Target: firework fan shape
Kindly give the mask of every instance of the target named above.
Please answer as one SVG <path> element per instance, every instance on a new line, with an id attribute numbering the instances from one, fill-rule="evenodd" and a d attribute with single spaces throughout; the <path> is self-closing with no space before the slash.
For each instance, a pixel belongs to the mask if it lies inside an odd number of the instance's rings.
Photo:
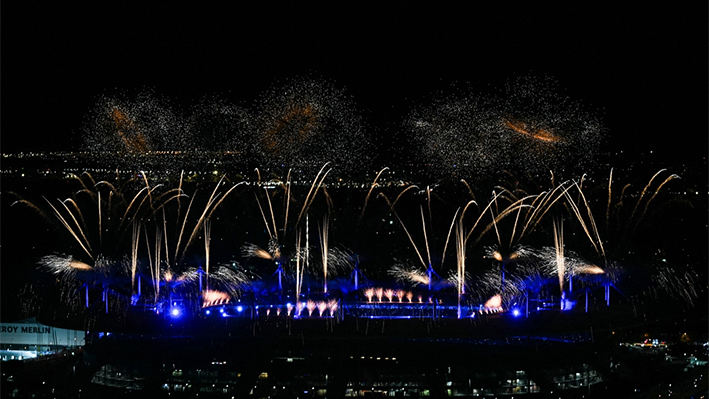
<path id="1" fill-rule="evenodd" d="M 517 299 L 523 297 L 527 291 L 533 291 L 541 289 L 547 281 L 553 281 L 553 277 L 548 277 L 546 271 L 533 262 L 526 263 L 517 265 L 514 272 L 507 275 L 502 286 L 500 264 L 496 265 L 480 274 L 472 277 L 467 276 L 463 281 L 465 284 L 470 286 L 470 292 L 473 299 L 473 303 L 481 301 L 492 296 L 498 295 L 504 308 L 506 308 Z"/>
<path id="2" fill-rule="evenodd" d="M 568 250 L 563 253 L 563 262 L 564 266 L 563 275 L 567 278 L 571 276 L 582 278 L 586 276 L 595 276 L 604 274 L 604 270 L 597 266 L 583 259 L 573 252 Z M 558 250 L 554 247 L 544 247 L 535 254 L 541 263 L 544 276 L 550 277 L 558 275 Z"/>
<path id="3" fill-rule="evenodd" d="M 249 276 L 240 266 L 232 266 L 226 263 L 222 263 L 217 265 L 213 271 L 207 276 L 203 276 L 203 289 L 215 290 L 226 293 L 232 298 L 238 298 L 247 285 L 251 283 Z M 175 279 L 181 279 L 188 283 L 197 291 L 201 273 L 198 268 L 190 267 L 182 274 Z"/>
<path id="4" fill-rule="evenodd" d="M 100 256 L 93 262 L 93 266 L 76 259 L 71 255 L 55 254 L 43 256 L 39 259 L 38 264 L 46 270 L 58 276 L 67 280 L 89 280 L 93 281 L 108 280 L 115 278 L 126 277 L 130 275 L 130 263 L 127 257 L 117 260 L 107 258 Z"/>
<path id="5" fill-rule="evenodd" d="M 322 264 L 326 261 L 321 255 L 318 263 L 313 260 L 309 262 L 310 269 L 313 275 L 323 274 L 323 270 L 325 266 L 327 267 L 327 276 L 335 277 L 344 274 L 353 270 L 354 266 L 353 267 L 352 255 L 346 250 L 338 248 L 328 248 L 326 254 L 327 258 L 326 265 Z"/>
<path id="6" fill-rule="evenodd" d="M 134 302 L 141 300 L 141 288 L 147 289 L 145 299 L 159 298 L 161 285 L 179 284 L 191 275 L 180 273 L 185 265 L 184 258 L 201 233 L 210 235 L 212 213 L 238 185 L 234 185 L 225 191 L 219 191 L 222 182 L 217 183 L 208 199 L 197 199 L 197 191 L 189 198 L 182 190 L 182 180 L 177 188 L 166 188 L 161 184 L 151 185 L 147 176 L 132 178 L 122 183 L 117 180 L 113 183 L 103 180 L 97 182 L 86 172 L 81 177 L 73 176 L 81 189 L 65 200 L 45 200 L 49 214 L 26 200 L 15 201 L 27 206 L 56 223 L 61 235 L 57 237 L 70 255 L 51 255 L 41 258 L 39 264 L 62 279 L 65 284 L 72 285 L 78 280 L 86 281 L 85 303 L 89 306 L 89 290 L 101 289 L 103 302 L 108 303 L 108 296 L 121 292 L 119 296 L 128 297 L 132 290 Z M 238 269 L 230 270 L 226 266 L 218 267 L 211 275 L 209 265 L 209 246 L 205 244 L 205 283 L 211 281 L 233 297 L 237 296 L 242 277 Z"/>
<path id="7" fill-rule="evenodd" d="M 406 282 L 412 284 L 413 286 L 422 285 L 429 285 L 429 279 L 426 270 L 420 269 L 415 266 L 399 263 L 388 269 L 388 274 L 400 282 Z"/>
<path id="8" fill-rule="evenodd" d="M 326 162 L 332 162 L 341 170 L 351 170 L 358 165 L 366 165 L 368 161 L 369 140 L 365 135 L 361 118 L 357 115 L 350 99 L 323 80 L 300 79 L 289 82 L 283 87 L 271 89 L 263 95 L 257 106 L 256 114 L 253 121 L 255 132 L 255 143 L 263 165 L 308 169 L 319 168 Z"/>
<path id="9" fill-rule="evenodd" d="M 104 180 L 96 182 L 90 174 L 85 173 L 80 176 L 71 175 L 71 179 L 79 183 L 78 190 L 69 198 L 52 200 L 44 198 L 46 213 L 33 205 L 32 207 L 46 217 L 53 216 L 50 220 L 56 222 L 58 230 L 63 233 L 61 237 L 67 239 L 67 244 L 88 263 L 102 256 L 110 258 L 121 258 L 129 250 L 131 242 L 131 230 L 135 235 L 135 229 L 139 222 L 153 214 L 156 208 L 177 194 L 177 190 L 159 191 L 160 185 L 151 187 L 146 180 L 131 179 L 113 184 Z"/>
<path id="10" fill-rule="evenodd" d="M 647 249 L 651 248 L 649 238 L 656 239 L 656 234 L 643 235 L 654 230 L 649 228 L 647 216 L 668 205 L 664 187 L 680 177 L 663 169 L 655 173 L 645 185 L 619 184 L 613 179 L 613 170 L 608 178 L 606 198 L 603 202 L 605 206 L 604 213 L 593 214 L 590 202 L 585 195 L 578 197 L 577 203 L 569 198 L 568 202 L 592 245 L 594 250 L 589 256 L 605 273 L 595 275 L 603 278 L 606 285 L 616 282 L 624 274 L 636 274 L 636 281 L 640 280 L 639 276 L 650 277 L 654 286 L 646 292 L 655 296 L 658 291 L 663 290 L 672 297 L 683 298 L 690 307 L 697 297 L 696 282 L 691 273 L 685 272 L 680 264 L 668 264 L 656 254 Z M 643 253 L 647 257 L 642 268 L 633 267 L 638 264 Z M 583 194 L 578 185 L 575 187 Z"/>

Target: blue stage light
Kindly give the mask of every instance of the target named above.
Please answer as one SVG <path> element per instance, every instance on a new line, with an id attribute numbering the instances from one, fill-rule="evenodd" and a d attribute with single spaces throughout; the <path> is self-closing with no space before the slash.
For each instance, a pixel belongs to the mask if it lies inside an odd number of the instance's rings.
<path id="1" fill-rule="evenodd" d="M 205 312 L 208 316 L 211 312 L 210 310 L 206 310 Z"/>
<path id="2" fill-rule="evenodd" d="M 177 307 L 172 307 L 170 311 L 170 315 L 174 318 L 176 318 L 180 317 L 181 313 L 180 309 Z"/>
<path id="3" fill-rule="evenodd" d="M 239 306 L 236 307 L 236 309 L 238 312 L 242 312 L 243 311 L 243 307 L 239 305 Z"/>
<path id="4" fill-rule="evenodd" d="M 519 317 L 521 313 L 519 309 L 515 308 L 512 311 L 513 316 L 515 317 Z"/>
<path id="5" fill-rule="evenodd" d="M 224 313 L 224 308 L 220 308 L 219 312 L 220 310 L 220 313 Z"/>

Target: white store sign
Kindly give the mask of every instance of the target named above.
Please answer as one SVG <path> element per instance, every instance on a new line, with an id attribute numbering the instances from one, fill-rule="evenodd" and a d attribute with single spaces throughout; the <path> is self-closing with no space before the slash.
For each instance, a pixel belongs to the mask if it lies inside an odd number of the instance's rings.
<path id="1" fill-rule="evenodd" d="M 78 330 L 71 330 L 53 327 L 34 322 L 35 323 L 0 323 L 0 344 L 7 345 L 46 345 L 69 346 L 83 346 L 85 343 L 85 332 Z"/>

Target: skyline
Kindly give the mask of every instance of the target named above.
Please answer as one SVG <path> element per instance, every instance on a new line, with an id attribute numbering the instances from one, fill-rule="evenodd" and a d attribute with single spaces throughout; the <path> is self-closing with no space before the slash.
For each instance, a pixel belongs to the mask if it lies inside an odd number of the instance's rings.
<path id="1" fill-rule="evenodd" d="M 82 149 L 84 121 L 102 96 L 133 95 L 148 90 L 173 99 L 178 106 L 188 106 L 214 94 L 240 106 L 252 107 L 263 94 L 291 80 L 306 77 L 324 79 L 350 97 L 366 123 L 366 132 L 388 146 L 414 108 L 431 104 L 437 96 L 468 90 L 490 94 L 518 76 L 547 76 L 558 81 L 561 92 L 598 115 L 608 131 L 601 150 L 652 151 L 671 160 L 706 158 L 707 148 L 706 5 L 648 9 L 626 5 L 607 7 L 510 4 L 475 6 L 455 3 L 433 7 L 389 4 L 367 7 L 337 7 L 315 4 L 263 5 L 247 8 L 158 6 L 130 9 L 14 5 L 3 7 L 3 27 L 2 152 Z M 676 139 L 685 134 L 688 140 Z"/>

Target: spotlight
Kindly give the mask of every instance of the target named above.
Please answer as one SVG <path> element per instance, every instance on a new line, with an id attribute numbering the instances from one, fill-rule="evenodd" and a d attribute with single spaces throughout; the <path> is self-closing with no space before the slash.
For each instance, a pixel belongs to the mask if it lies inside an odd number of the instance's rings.
<path id="1" fill-rule="evenodd" d="M 177 307 L 172 307 L 170 311 L 170 315 L 174 318 L 176 318 L 180 317 L 181 313 L 180 309 Z"/>
<path id="2" fill-rule="evenodd" d="M 519 317 L 520 315 L 521 314 L 519 309 L 515 308 L 512 311 L 513 316 L 515 317 Z"/>
<path id="3" fill-rule="evenodd" d="M 205 312 L 208 316 L 211 312 L 209 309 L 205 311 Z"/>
<path id="4" fill-rule="evenodd" d="M 240 305 L 236 307 L 236 309 L 238 312 L 242 312 L 243 311 L 243 307 Z"/>

